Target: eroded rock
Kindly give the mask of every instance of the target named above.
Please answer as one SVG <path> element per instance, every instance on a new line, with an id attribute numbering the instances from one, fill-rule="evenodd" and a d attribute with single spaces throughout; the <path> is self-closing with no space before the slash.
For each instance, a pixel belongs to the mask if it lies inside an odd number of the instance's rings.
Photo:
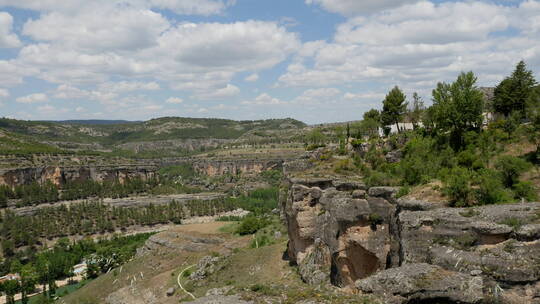
<path id="1" fill-rule="evenodd" d="M 366 279 L 358 280 L 355 285 L 362 292 L 368 294 L 375 294 L 380 296 L 385 299 L 385 303 L 408 303 L 414 301 L 418 302 L 432 300 L 434 304 L 436 300 L 448 300 L 454 303 L 479 303 L 483 298 L 483 288 L 484 286 L 482 277 L 475 277 L 462 273 L 450 271 L 444 269 L 438 266 L 431 265 L 424 263 L 418 264 L 407 264 L 403 266 L 382 271 L 375 274 Z"/>

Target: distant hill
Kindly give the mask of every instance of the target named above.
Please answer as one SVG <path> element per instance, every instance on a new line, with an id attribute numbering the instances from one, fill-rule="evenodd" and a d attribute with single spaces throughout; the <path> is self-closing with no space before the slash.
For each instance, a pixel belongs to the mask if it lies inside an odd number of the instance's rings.
<path id="1" fill-rule="evenodd" d="M 72 124 L 91 125 L 109 125 L 124 124 L 135 123 L 139 123 L 142 121 L 136 121 L 116 120 L 65 120 L 61 121 L 43 121 L 46 122 L 54 122 L 62 124 Z"/>
<path id="2" fill-rule="evenodd" d="M 11 147 L 15 141 L 21 150 L 33 150 L 28 148 L 37 144 L 44 145 L 40 150 L 49 150 L 60 149 L 68 151 L 123 151 L 127 150 L 138 153 L 144 150 L 156 153 L 165 149 L 177 154 L 215 148 L 224 144 L 239 144 L 246 143 L 251 145 L 297 141 L 302 135 L 302 130 L 307 126 L 303 122 L 292 119 L 276 119 L 245 121 L 239 121 L 224 119 L 169 117 L 164 117 L 145 121 L 103 120 L 31 121 L 27 121 L 4 118 L 0 118 L 0 133 L 5 134 L 4 138 L 0 137 L 0 155 L 4 151 L 12 151 Z"/>

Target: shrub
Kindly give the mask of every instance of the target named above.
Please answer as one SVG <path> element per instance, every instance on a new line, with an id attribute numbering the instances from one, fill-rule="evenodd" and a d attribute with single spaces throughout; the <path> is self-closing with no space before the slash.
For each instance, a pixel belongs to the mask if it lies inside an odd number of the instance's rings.
<path id="1" fill-rule="evenodd" d="M 524 160 L 516 157 L 506 155 L 499 157 L 496 163 L 496 168 L 502 172 L 504 185 L 507 187 L 511 187 L 518 182 L 519 176 L 529 168 L 530 164 Z"/>
<path id="2" fill-rule="evenodd" d="M 236 233 L 243 235 L 253 234 L 265 227 L 269 224 L 268 221 L 259 217 L 249 216 L 245 218 L 244 218 L 236 230 Z"/>
<path id="3" fill-rule="evenodd" d="M 503 203 L 512 201 L 512 194 L 510 190 L 504 188 L 501 175 L 499 172 L 487 169 L 483 169 L 479 172 L 478 181 L 478 189 L 476 189 L 476 197 L 479 204 L 490 204 Z"/>
<path id="4" fill-rule="evenodd" d="M 366 184 L 368 187 L 381 186 L 390 186 L 395 184 L 395 180 L 390 174 L 373 170 L 370 170 L 367 176 L 364 180 Z"/>
<path id="5" fill-rule="evenodd" d="M 451 170 L 445 178 L 445 183 L 443 191 L 450 199 L 451 206 L 460 207 L 469 206 L 473 204 L 473 192 L 470 186 L 471 174 L 469 170 L 459 167 L 458 167 Z"/>
<path id="6" fill-rule="evenodd" d="M 396 194 L 396 197 L 399 198 L 405 196 L 409 194 L 411 190 L 409 186 L 403 186 L 403 188 L 402 186 Z"/>
<path id="7" fill-rule="evenodd" d="M 522 181 L 520 182 L 519 182 L 514 185 L 514 189 L 515 195 L 517 199 L 523 198 L 528 201 L 534 201 L 538 200 L 538 193 L 532 182 L 526 181 Z"/>

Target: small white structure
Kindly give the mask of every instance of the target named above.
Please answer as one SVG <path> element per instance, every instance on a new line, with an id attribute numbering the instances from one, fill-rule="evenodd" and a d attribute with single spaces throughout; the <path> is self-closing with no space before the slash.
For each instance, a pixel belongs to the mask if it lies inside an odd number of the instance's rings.
<path id="1" fill-rule="evenodd" d="M 414 124 L 412 123 L 398 123 L 399 127 L 401 131 L 414 130 Z M 398 130 L 396 124 L 393 124 L 386 127 L 390 128 L 390 133 L 388 134 L 393 134 L 398 133 Z M 379 128 L 379 134 L 382 138 L 384 135 L 384 130 L 383 128 Z M 419 127 L 423 127 L 423 126 L 422 122 L 418 122 L 417 125 Z"/>
<path id="2" fill-rule="evenodd" d="M 20 275 L 18 274 L 13 274 L 9 273 L 11 274 L 6 274 L 5 276 L 1 276 L 0 279 L 0 283 L 2 283 L 6 281 L 15 280 L 19 281 L 20 279 Z"/>
<path id="3" fill-rule="evenodd" d="M 83 275 L 86 273 L 88 267 L 86 263 L 84 261 L 83 263 L 73 266 L 73 272 L 76 276 Z"/>

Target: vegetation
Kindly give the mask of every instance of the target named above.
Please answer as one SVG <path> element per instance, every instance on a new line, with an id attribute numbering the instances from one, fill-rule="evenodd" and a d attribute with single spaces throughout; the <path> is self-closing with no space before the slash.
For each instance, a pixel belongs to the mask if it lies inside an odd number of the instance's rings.
<path id="1" fill-rule="evenodd" d="M 71 242 L 66 238 L 59 239 L 52 249 L 22 258 L 7 258 L 0 265 L 2 274 L 9 272 L 20 273 L 21 281 L 9 280 L 0 285 L 0 288 L 8 294 L 8 302 L 14 303 L 13 296 L 18 293 L 22 293 L 22 303 L 28 303 L 27 295 L 33 292 L 37 283 L 48 287 L 48 292 L 43 293 L 43 298 L 53 298 L 56 292 L 55 280 L 74 277 L 73 268 L 76 264 L 86 261 L 88 265 L 87 276 L 94 277 L 128 261 L 135 255 L 136 251 L 152 234 L 138 234 L 138 235 L 122 237 L 116 236 L 109 240 L 103 239 L 96 241 L 87 239 L 76 242 Z"/>
<path id="2" fill-rule="evenodd" d="M 405 112 L 406 98 L 399 88 L 395 87 L 388 94 L 383 102 L 383 109 L 379 116 L 377 109 L 366 112 L 361 123 L 353 126 L 353 134 L 357 139 L 352 140 L 353 146 L 361 152 L 362 156 L 351 159 L 332 160 L 334 171 L 339 174 L 362 173 L 367 186 L 404 186 L 398 195 L 406 195 L 415 186 L 442 180 L 441 190 L 453 206 L 459 207 L 512 202 L 521 199 L 532 201 L 538 199 L 537 184 L 524 179 L 525 175 L 536 174 L 531 168 L 538 164 L 540 145 L 540 95 L 535 93 L 537 83 L 521 61 L 512 75 L 506 81 L 521 82 L 521 88 L 511 90 L 512 98 L 510 102 L 504 92 L 495 91 L 495 99 L 503 100 L 512 105 L 507 111 L 495 106 L 495 110 L 502 112 L 492 121 L 486 120 L 483 112 L 490 109 L 484 103 L 484 94 L 476 85 L 477 78 L 472 72 L 461 73 L 453 83 L 439 83 L 433 91 L 433 105 L 427 109 L 418 95 L 414 93 L 412 106 Z M 374 136 L 378 127 L 392 125 L 405 119 L 413 123 L 414 130 L 388 135 L 385 139 Z M 519 154 L 508 151 L 514 145 L 527 146 L 529 142 L 536 146 L 536 151 Z M 390 150 L 400 150 L 402 155 L 398 161 L 391 162 L 385 158 Z"/>
<path id="3" fill-rule="evenodd" d="M 390 91 L 386 97 L 383 102 L 383 109 L 381 113 L 381 121 L 383 126 L 395 124 L 398 132 L 400 131 L 399 123 L 406 111 L 407 106 L 406 97 L 404 93 L 396 86 Z"/>

